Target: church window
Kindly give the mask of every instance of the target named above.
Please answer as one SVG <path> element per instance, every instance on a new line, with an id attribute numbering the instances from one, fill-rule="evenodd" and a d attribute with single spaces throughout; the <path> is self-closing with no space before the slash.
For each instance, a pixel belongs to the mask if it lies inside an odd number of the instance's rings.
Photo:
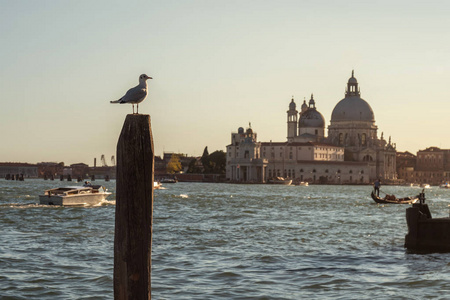
<path id="1" fill-rule="evenodd" d="M 343 145 L 343 135 L 341 132 L 339 135 L 339 145 Z"/>
<path id="2" fill-rule="evenodd" d="M 249 152 L 250 151 L 246 150 L 244 156 L 244 158 L 249 158 Z"/>
<path id="3" fill-rule="evenodd" d="M 292 151 L 291 153 L 290 151 L 289 158 L 290 159 L 294 158 L 293 157 Z"/>
<path id="4" fill-rule="evenodd" d="M 366 140 L 366 134 L 364 133 L 363 132 L 361 140 L 362 146 L 366 146 L 367 141 Z"/>

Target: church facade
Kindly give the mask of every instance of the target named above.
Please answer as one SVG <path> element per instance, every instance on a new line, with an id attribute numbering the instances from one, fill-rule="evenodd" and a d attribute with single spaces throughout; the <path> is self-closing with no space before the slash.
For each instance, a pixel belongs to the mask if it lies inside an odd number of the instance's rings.
<path id="1" fill-rule="evenodd" d="M 396 179 L 396 154 L 395 145 L 377 136 L 374 114 L 369 104 L 361 98 L 357 80 L 352 71 L 352 77 L 348 80 L 345 98 L 339 101 L 333 110 L 328 131 L 328 136 L 325 136 L 325 120 L 323 116 L 317 109 L 313 94 L 307 105 L 304 100 L 299 113 L 293 98 L 287 112 L 287 142 L 258 142 L 256 133 L 250 127 L 246 130 L 239 128 L 237 133 L 232 133 L 231 144 L 227 146 L 227 180 L 238 182 L 251 182 L 264 183 L 272 177 L 281 177 L 290 178 L 296 181 L 307 181 L 311 183 L 348 184 L 367 184 L 378 178 L 385 180 Z"/>

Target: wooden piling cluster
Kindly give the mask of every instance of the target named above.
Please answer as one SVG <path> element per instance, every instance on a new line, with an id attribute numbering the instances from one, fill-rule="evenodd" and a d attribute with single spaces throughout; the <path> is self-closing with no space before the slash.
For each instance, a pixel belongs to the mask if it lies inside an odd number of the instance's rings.
<path id="1" fill-rule="evenodd" d="M 406 210 L 406 219 L 408 227 L 408 232 L 405 238 L 405 247 L 411 250 L 428 251 L 441 251 L 450 252 L 450 218 L 432 218 L 428 205 L 421 202 L 422 203 L 417 203 Z"/>
<path id="2" fill-rule="evenodd" d="M 114 299 L 151 299 L 151 254 L 152 232 L 153 202 L 154 160 L 153 142 L 149 115 L 143 115 L 133 114 L 126 117 L 117 145 L 116 208 L 114 251 Z"/>
<path id="3" fill-rule="evenodd" d="M 24 174 L 20 173 L 22 174 L 6 174 L 5 176 L 5 180 L 9 180 L 24 181 Z"/>

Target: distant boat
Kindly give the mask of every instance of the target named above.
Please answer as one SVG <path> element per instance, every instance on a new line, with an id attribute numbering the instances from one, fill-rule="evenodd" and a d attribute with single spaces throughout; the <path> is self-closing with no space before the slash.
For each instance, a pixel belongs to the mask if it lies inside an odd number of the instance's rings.
<path id="1" fill-rule="evenodd" d="M 299 182 L 295 185 L 302 186 L 307 186 L 310 184 L 307 182 L 305 182 L 301 181 L 303 182 Z"/>
<path id="2" fill-rule="evenodd" d="M 177 183 L 178 181 L 176 179 L 170 178 L 164 178 L 160 180 L 160 183 Z"/>
<path id="3" fill-rule="evenodd" d="M 425 183 L 426 184 L 422 184 L 421 187 L 424 188 L 430 188 L 430 185 Z"/>
<path id="4" fill-rule="evenodd" d="M 450 188 L 450 186 L 448 182 L 445 183 L 440 185 L 439 187 L 441 188 L 445 188 L 446 189 Z"/>
<path id="5" fill-rule="evenodd" d="M 286 179 L 282 177 L 276 177 L 268 180 L 267 183 L 272 184 L 291 185 L 292 181 L 291 179 Z"/>
<path id="6" fill-rule="evenodd" d="M 46 190 L 43 195 L 39 195 L 40 204 L 45 205 L 75 206 L 95 205 L 105 200 L 111 193 L 106 191 L 108 190 L 102 186 L 98 185 L 82 186 L 63 187 Z"/>
<path id="7" fill-rule="evenodd" d="M 371 196 L 373 200 L 377 203 L 382 204 L 412 204 L 418 201 L 419 200 L 419 196 L 412 197 L 398 198 L 397 198 L 393 195 L 387 195 L 383 198 L 379 198 L 381 197 L 375 195 L 373 191 L 372 190 Z"/>

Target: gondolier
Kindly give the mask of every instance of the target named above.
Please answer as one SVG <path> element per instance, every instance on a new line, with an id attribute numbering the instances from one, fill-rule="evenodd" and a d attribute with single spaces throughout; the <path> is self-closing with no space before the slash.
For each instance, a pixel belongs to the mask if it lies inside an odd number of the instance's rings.
<path id="1" fill-rule="evenodd" d="M 374 183 L 374 194 L 375 192 L 378 197 L 379 195 L 381 183 L 379 179 L 377 179 Z"/>

